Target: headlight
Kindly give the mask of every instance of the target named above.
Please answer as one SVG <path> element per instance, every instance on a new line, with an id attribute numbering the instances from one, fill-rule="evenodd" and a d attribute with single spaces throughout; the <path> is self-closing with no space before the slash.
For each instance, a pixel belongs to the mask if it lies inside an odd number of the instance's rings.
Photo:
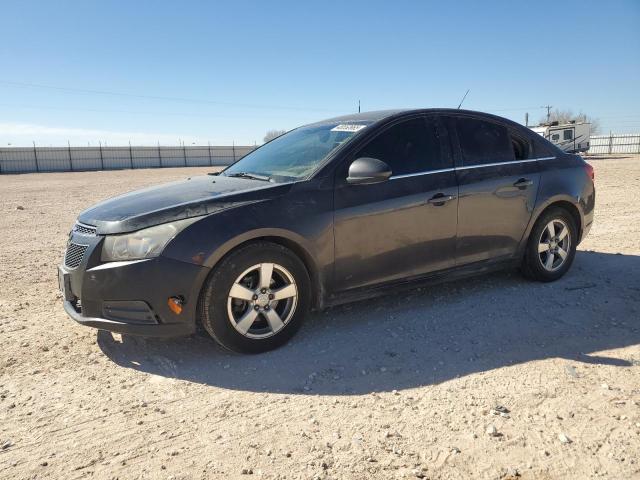
<path id="1" fill-rule="evenodd" d="M 106 262 L 113 261 L 120 261 L 140 259 L 156 257 L 162 252 L 167 243 L 186 227 L 201 217 L 196 217 L 155 226 L 127 234 L 117 235 L 109 235 L 105 237 L 101 256 L 101 260 Z"/>

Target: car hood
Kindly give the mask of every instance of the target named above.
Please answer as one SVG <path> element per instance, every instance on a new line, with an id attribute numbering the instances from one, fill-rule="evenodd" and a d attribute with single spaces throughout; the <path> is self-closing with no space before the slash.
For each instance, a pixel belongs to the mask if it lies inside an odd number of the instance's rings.
<path id="1" fill-rule="evenodd" d="M 282 194 L 290 188 L 291 184 L 277 184 L 253 179 L 209 175 L 189 178 L 185 180 L 151 187 L 135 191 L 112 198 L 97 204 L 82 212 L 77 220 L 84 224 L 97 227 L 97 234 L 126 233 L 166 222 L 205 215 L 245 203 L 262 201 Z"/>

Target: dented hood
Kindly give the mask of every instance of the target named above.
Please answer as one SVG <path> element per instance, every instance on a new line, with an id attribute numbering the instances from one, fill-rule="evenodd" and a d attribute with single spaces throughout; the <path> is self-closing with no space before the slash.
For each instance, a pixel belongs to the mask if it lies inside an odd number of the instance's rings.
<path id="1" fill-rule="evenodd" d="M 239 178 L 208 175 L 189 178 L 185 180 L 151 187 L 135 191 L 112 198 L 97 204 L 82 212 L 77 219 L 81 223 L 97 227 L 97 234 L 106 234 L 125 233 L 172 221 L 204 215 L 245 203 L 261 201 L 283 193 L 290 188 L 291 184 L 279 184 L 245 178 Z"/>

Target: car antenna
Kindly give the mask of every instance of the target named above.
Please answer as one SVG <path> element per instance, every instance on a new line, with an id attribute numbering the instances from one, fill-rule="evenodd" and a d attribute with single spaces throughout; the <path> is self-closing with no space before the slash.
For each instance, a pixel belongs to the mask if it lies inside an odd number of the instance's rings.
<path id="1" fill-rule="evenodd" d="M 462 99 L 460 103 L 457 108 L 458 109 L 460 109 L 463 103 L 466 98 L 467 94 L 469 93 L 470 89 L 467 89 L 467 90 Z"/>

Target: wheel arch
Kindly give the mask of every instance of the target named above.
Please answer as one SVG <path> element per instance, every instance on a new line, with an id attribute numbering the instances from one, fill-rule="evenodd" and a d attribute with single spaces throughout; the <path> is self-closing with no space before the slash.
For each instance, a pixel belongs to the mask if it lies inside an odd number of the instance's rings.
<path id="1" fill-rule="evenodd" d="M 578 244 L 581 241 L 584 229 L 584 217 L 575 199 L 567 196 L 560 196 L 550 199 L 540 206 L 533 215 L 523 239 L 521 246 L 523 252 L 525 248 L 532 230 L 540 217 L 552 208 L 561 208 L 568 212 L 575 222 L 578 232 Z"/>
<path id="2" fill-rule="evenodd" d="M 286 248 L 296 255 L 303 263 L 308 273 L 311 284 L 311 302 L 312 308 L 321 308 L 324 303 L 324 295 L 325 289 L 320 269 L 310 249 L 304 246 L 304 239 L 292 232 L 269 229 L 260 229 L 231 239 L 217 249 L 211 257 L 205 261 L 205 265 L 209 267 L 211 271 L 207 277 L 212 274 L 218 264 L 229 255 L 238 249 L 253 243 L 264 242 L 268 242 L 276 244 Z M 206 278 L 200 287 L 200 295 L 206 284 Z"/>
<path id="3" fill-rule="evenodd" d="M 565 200 L 559 200 L 550 204 L 542 211 L 538 217 L 546 212 L 552 208 L 561 208 L 567 211 L 572 217 L 574 221 L 578 231 L 579 236 L 578 243 L 581 239 L 583 228 L 583 219 L 579 209 L 575 204 Z"/>

